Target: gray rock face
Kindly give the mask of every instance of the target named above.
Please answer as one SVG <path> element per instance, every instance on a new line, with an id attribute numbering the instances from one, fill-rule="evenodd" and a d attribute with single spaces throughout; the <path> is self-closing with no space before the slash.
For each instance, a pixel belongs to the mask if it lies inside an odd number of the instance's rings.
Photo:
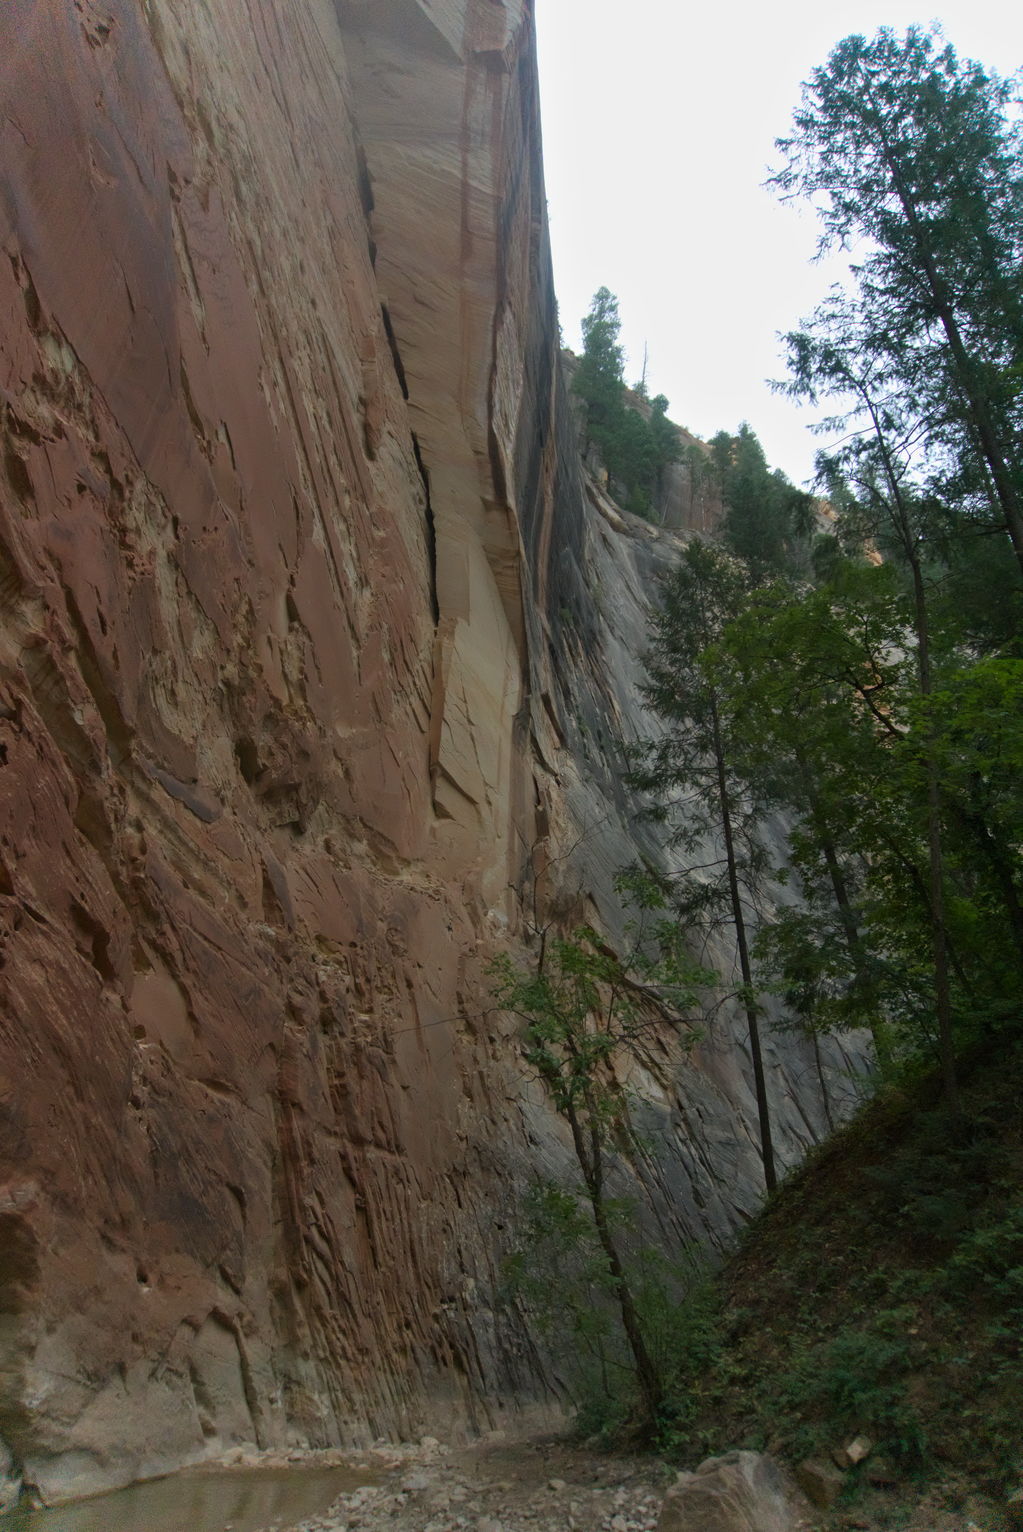
<path id="1" fill-rule="evenodd" d="M 804 1516 L 809 1508 L 788 1481 L 778 1463 L 769 1456 L 748 1452 L 736 1452 L 707 1460 L 693 1473 L 684 1473 L 666 1496 L 657 1525 L 657 1532 L 796 1532 L 808 1524 Z"/>

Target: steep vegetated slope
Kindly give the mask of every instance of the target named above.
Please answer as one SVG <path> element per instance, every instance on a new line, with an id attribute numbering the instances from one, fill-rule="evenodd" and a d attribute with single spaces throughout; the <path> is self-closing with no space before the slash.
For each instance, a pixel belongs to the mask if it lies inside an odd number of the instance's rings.
<path id="1" fill-rule="evenodd" d="M 791 1177 L 726 1265 L 716 1290 L 692 1306 L 693 1373 L 680 1381 L 674 1446 L 683 1461 L 742 1445 L 770 1448 L 797 1462 L 809 1455 L 831 1468 L 832 1455 L 859 1434 L 871 1449 L 846 1478 L 830 1526 L 999 1527 L 1017 1525 L 1020 1481 L 1019 1402 L 1023 1380 L 1020 1338 L 1023 1315 L 1023 1222 L 1019 1194 L 1023 1146 L 1023 1050 L 1005 1037 L 961 1057 L 962 1112 L 950 1114 L 935 1070 L 881 1094 Z"/>
<path id="2" fill-rule="evenodd" d="M 476 1427 L 552 1394 L 526 1327 L 494 1313 L 503 1238 L 529 1175 L 568 1163 L 556 1117 L 522 1070 L 514 1023 L 491 1010 L 485 960 L 535 920 L 592 913 L 616 930 L 612 875 L 637 852 L 617 742 L 639 728 L 638 668 L 651 582 L 673 557 L 674 537 L 623 519 L 583 472 L 561 370 L 544 214 L 531 8 L 521 0 L 244 0 L 7 0 L 0 21 L 4 113 L 0 141 L 0 399 L 4 442 L 0 497 L 0 923 L 0 1461 L 51 1499 L 125 1482 L 242 1442 L 321 1444 L 413 1430 L 423 1416 Z M 648 1150 L 626 1174 L 646 1180 L 664 1241 L 725 1242 L 757 1204 L 760 1182 L 748 1057 L 726 1006 L 690 1060 L 667 1027 L 644 1089 Z M 791 1038 L 770 1052 L 778 1146 L 791 1163 L 825 1121 L 808 1061 Z"/>

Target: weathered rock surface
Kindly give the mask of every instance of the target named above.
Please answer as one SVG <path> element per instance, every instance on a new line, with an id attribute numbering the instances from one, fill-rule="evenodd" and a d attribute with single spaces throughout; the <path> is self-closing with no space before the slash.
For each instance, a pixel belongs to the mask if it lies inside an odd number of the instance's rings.
<path id="1" fill-rule="evenodd" d="M 501 1250 L 527 1170 L 568 1163 L 557 1122 L 519 1067 L 512 1023 L 490 1011 L 484 962 L 535 915 L 596 911 L 614 930 L 613 872 L 636 853 L 615 740 L 639 725 L 638 658 L 652 579 L 673 557 L 673 536 L 627 522 L 582 473 L 558 355 L 539 148 L 531 7 L 522 0 L 7 0 L 0 12 L 0 413 L 0 1433 L 13 1467 L 50 1499 L 97 1490 L 242 1445 L 337 1444 L 432 1427 L 478 1429 L 546 1395 L 530 1337 L 493 1312 Z M 665 1238 L 725 1242 L 760 1195 L 752 1087 L 741 1031 L 725 1009 L 690 1063 L 667 1028 L 638 1087 L 654 1143 L 641 1170 Z M 779 1150 L 795 1159 L 825 1122 L 807 1061 L 789 1039 L 771 1042 Z"/>
<path id="2" fill-rule="evenodd" d="M 805 1459 L 796 1466 L 795 1473 L 796 1480 L 801 1489 L 813 1504 L 823 1509 L 829 1509 L 837 1500 L 845 1482 L 845 1475 L 838 1467 L 831 1463 L 814 1459 Z"/>
<path id="3" fill-rule="evenodd" d="M 21 1494 L 22 1484 L 12 1455 L 4 1443 L 0 1440 L 0 1512 L 4 1511 L 16 1504 Z"/>
<path id="4" fill-rule="evenodd" d="M 694 1473 L 683 1473 L 666 1495 L 657 1524 L 657 1532 L 795 1532 L 809 1524 L 805 1516 L 809 1510 L 776 1461 L 767 1455 L 744 1451 L 706 1460 Z"/>

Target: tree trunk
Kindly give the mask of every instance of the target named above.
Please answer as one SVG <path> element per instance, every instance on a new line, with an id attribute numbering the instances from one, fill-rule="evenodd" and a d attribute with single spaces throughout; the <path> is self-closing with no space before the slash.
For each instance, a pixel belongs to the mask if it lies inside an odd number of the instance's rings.
<path id="1" fill-rule="evenodd" d="M 892 1051 L 888 1028 L 880 1017 L 875 985 L 870 975 L 868 957 L 849 893 L 844 871 L 819 798 L 811 785 L 808 790 L 813 822 L 820 844 L 853 970 L 856 987 L 863 996 L 870 1016 L 869 1024 L 882 1077 L 889 1073 L 892 1063 Z M 808 781 L 812 781 L 807 763 L 797 756 L 798 763 Z"/>
<path id="2" fill-rule="evenodd" d="M 929 736 L 925 748 L 925 767 L 927 786 L 926 834 L 928 853 L 928 893 L 939 1056 L 946 1099 L 952 1112 L 959 1113 L 960 1103 L 953 1034 L 948 940 L 946 930 L 940 786 L 935 756 Z M 927 699 L 932 692 L 929 626 L 925 587 L 912 522 L 874 403 L 867 401 L 891 496 L 891 512 L 912 577 L 919 694 Z"/>
<path id="3" fill-rule="evenodd" d="M 730 801 L 716 701 L 711 700 L 711 715 L 719 807 L 725 848 L 730 899 L 742 979 L 745 993 L 744 1006 L 747 1019 L 753 1067 L 766 1189 L 771 1193 L 777 1184 L 769 1111 L 757 1013 L 753 997 L 752 973 L 739 885 L 732 827 Z"/>
<path id="4" fill-rule="evenodd" d="M 569 1105 L 566 1113 L 572 1133 L 574 1146 L 590 1202 L 598 1239 L 608 1265 L 626 1339 L 634 1360 L 637 1380 L 650 1420 L 656 1421 L 663 1403 L 663 1391 L 660 1376 L 646 1345 L 632 1291 L 608 1222 L 603 1187 L 603 1162 L 599 1140 L 594 1138 L 588 1153 L 582 1124 L 574 1107 Z"/>
<path id="5" fill-rule="evenodd" d="M 1023 904 L 1017 886 L 1011 857 L 1007 855 L 1003 844 L 981 813 L 966 808 L 952 799 L 952 811 L 979 848 L 981 854 L 990 867 L 1001 896 L 1014 942 L 1017 964 L 1023 964 Z"/>
<path id="6" fill-rule="evenodd" d="M 835 1127 L 830 1101 L 825 1074 L 824 1074 L 819 1035 L 815 1029 L 811 1032 L 814 1054 L 815 1065 L 827 1124 L 829 1132 L 833 1132 Z"/>

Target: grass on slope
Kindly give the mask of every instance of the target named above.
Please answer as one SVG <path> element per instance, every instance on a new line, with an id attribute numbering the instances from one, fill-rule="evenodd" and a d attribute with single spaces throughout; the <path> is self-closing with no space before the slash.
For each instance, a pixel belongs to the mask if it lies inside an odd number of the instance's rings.
<path id="1" fill-rule="evenodd" d="M 920 1080 L 877 1098 L 787 1181 L 752 1227 L 710 1294 L 701 1294 L 687 1323 L 703 1331 L 702 1356 L 678 1378 L 677 1415 L 667 1430 L 665 1446 L 690 1466 L 702 1456 L 741 1446 L 769 1447 L 791 1460 L 826 1454 L 861 1433 L 877 1444 L 869 1464 L 885 1460 L 900 1478 L 966 1473 L 972 1482 L 995 1491 L 1020 1484 L 1023 1456 L 1023 1045 L 1006 1044 L 963 1066 L 963 1113 L 954 1121 L 943 1107 L 934 1080 Z"/>

